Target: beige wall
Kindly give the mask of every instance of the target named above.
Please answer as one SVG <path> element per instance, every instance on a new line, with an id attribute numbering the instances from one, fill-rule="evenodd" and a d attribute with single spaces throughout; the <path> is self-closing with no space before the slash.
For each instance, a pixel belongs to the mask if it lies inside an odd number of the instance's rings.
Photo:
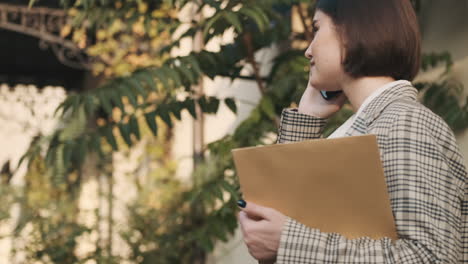
<path id="1" fill-rule="evenodd" d="M 0 167 L 6 162 L 10 160 L 10 169 L 15 170 L 20 159 L 28 148 L 31 141 L 38 133 L 45 134 L 49 134 L 54 130 L 57 125 L 57 121 L 53 116 L 54 111 L 59 104 L 65 99 L 66 93 L 62 87 L 45 87 L 41 90 L 33 85 L 16 85 L 14 88 L 4 84 L 0 84 L 0 145 L 1 149 L 0 154 Z M 9 220 L 0 224 L 0 263 L 11 263 L 11 257 L 12 241 L 10 236 L 16 225 L 19 207 L 14 206 L 10 212 L 12 216 Z M 14 173 L 10 183 L 14 186 L 22 186 L 24 183 L 24 176 L 27 170 L 26 163 L 23 163 Z M 14 257 L 22 258 L 18 255 Z"/>

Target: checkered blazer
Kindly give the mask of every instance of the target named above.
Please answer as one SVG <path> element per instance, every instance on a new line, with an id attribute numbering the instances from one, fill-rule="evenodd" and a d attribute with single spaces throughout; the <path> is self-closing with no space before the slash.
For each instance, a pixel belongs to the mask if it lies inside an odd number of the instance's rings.
<path id="1" fill-rule="evenodd" d="M 345 136 L 353 136 L 365 134 L 376 134 L 399 239 L 384 238 L 376 240 L 365 237 L 354 239 L 348 239 L 337 233 L 326 233 L 314 228 L 310 228 L 288 217 L 282 231 L 276 264 L 330 263 L 403 263 L 407 264 L 426 263 L 468 263 L 468 189 L 466 185 L 466 167 L 453 133 L 444 120 L 417 101 L 418 90 L 407 84 L 400 84 L 386 90 L 367 105 L 347 132 Z M 297 112 L 297 108 L 285 108 L 282 113 L 277 143 L 286 143 L 321 138 L 327 119 L 319 118 Z"/>

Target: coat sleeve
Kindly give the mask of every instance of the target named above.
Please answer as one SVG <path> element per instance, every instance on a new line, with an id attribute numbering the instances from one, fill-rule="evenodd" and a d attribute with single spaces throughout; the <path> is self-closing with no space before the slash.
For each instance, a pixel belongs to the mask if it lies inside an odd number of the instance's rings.
<path id="1" fill-rule="evenodd" d="M 288 217 L 282 231 L 276 262 L 278 264 L 335 263 L 403 263 L 407 264 L 432 263 L 458 263 L 462 253 L 461 230 L 461 202 L 463 198 L 466 169 L 463 164 L 461 154 L 456 146 L 453 134 L 443 121 L 432 123 L 433 119 L 428 121 L 427 113 L 406 111 L 408 112 L 398 116 L 385 136 L 378 136 L 379 146 L 383 152 L 382 157 L 389 195 L 399 238 L 395 240 L 386 237 L 379 239 L 371 239 L 367 237 L 348 239 L 337 233 L 327 233 L 306 226 Z M 427 128 L 428 124 L 434 128 L 439 134 L 432 132 Z"/>
<path id="2" fill-rule="evenodd" d="M 281 117 L 280 123 L 278 131 L 278 137 L 276 143 L 287 143 L 319 138 L 322 137 L 323 131 L 328 119 L 324 118 L 320 118 L 305 114 L 299 113 L 296 108 L 284 108 L 282 112 Z"/>

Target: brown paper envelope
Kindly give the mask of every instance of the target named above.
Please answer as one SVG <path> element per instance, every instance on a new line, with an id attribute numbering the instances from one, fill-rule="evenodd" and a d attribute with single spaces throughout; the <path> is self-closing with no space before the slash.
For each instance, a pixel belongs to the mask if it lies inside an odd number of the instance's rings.
<path id="1" fill-rule="evenodd" d="M 316 228 L 323 232 L 338 233 L 350 239 L 362 237 L 377 239 L 384 237 L 397 238 L 396 230 L 378 147 L 375 134 L 348 137 L 325 139 L 317 139 L 291 143 L 233 149 L 232 152 L 244 199 L 265 206 L 273 208 L 312 228 Z"/>

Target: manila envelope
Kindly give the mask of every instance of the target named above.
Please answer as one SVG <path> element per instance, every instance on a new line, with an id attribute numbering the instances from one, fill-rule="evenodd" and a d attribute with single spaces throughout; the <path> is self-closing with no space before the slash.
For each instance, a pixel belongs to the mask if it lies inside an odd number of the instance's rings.
<path id="1" fill-rule="evenodd" d="M 364 237 L 375 239 L 386 237 L 397 239 L 397 235 L 378 147 L 376 136 L 371 134 L 339 138 L 306 140 L 306 141 L 233 149 L 232 152 L 244 199 L 265 206 L 273 208 L 294 219 L 312 228 L 316 228 L 323 232 L 338 233 L 349 239 Z"/>

